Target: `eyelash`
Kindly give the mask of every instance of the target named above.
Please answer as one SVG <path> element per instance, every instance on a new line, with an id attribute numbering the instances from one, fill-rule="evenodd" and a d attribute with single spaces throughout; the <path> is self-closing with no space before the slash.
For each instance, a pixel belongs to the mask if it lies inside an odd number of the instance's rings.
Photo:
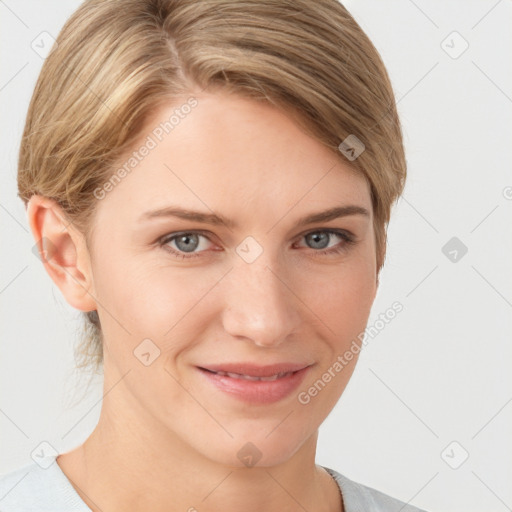
<path id="1" fill-rule="evenodd" d="M 356 243 L 355 237 L 347 232 L 343 231 L 328 229 L 318 229 L 304 233 L 301 237 L 303 238 L 312 233 L 327 233 L 333 235 L 339 236 L 343 242 L 337 246 L 326 249 L 317 250 L 310 248 L 317 255 L 335 255 L 347 250 L 349 246 Z M 189 259 L 201 256 L 204 251 L 187 253 L 179 252 L 174 249 L 170 248 L 167 244 L 180 236 L 194 234 L 204 236 L 209 240 L 207 233 L 200 231 L 185 231 L 181 232 L 168 234 L 158 239 L 158 245 L 175 256 L 182 259 Z"/>

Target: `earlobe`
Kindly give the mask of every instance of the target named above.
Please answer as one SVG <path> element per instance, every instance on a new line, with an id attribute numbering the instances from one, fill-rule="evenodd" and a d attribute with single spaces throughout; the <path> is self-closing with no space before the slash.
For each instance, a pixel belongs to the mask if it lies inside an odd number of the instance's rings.
<path id="1" fill-rule="evenodd" d="M 50 277 L 60 290 L 68 303 L 73 307 L 82 311 L 89 311 L 97 309 L 93 287 L 92 275 L 89 256 L 84 237 L 65 216 L 63 211 L 56 201 L 39 195 L 33 195 L 27 206 L 27 214 L 29 225 L 37 246 L 40 259 Z"/>

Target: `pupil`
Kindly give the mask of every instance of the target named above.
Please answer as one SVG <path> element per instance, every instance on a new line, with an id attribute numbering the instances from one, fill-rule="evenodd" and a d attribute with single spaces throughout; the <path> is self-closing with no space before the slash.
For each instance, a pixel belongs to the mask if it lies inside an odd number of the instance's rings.
<path id="1" fill-rule="evenodd" d="M 190 252 L 194 251 L 197 247 L 197 235 L 193 234 L 185 234 L 187 235 L 183 235 L 176 239 L 176 244 L 178 248 L 182 251 L 186 252 Z M 184 245 L 179 245 L 183 242 L 185 242 Z M 190 240 L 193 240 L 191 244 Z"/>
<path id="2" fill-rule="evenodd" d="M 321 249 L 327 247 L 329 242 L 329 234 L 327 233 L 312 233 L 308 235 L 307 234 L 308 242 L 313 242 L 313 248 L 317 248 Z"/>

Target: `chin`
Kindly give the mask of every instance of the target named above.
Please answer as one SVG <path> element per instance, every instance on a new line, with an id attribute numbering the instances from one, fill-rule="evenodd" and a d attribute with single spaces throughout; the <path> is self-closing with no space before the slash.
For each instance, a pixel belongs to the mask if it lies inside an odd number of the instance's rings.
<path id="1" fill-rule="evenodd" d="M 252 428 L 243 433 L 233 434 L 234 438 L 221 443 L 216 439 L 205 443 L 203 454 L 216 463 L 238 469 L 246 467 L 270 467 L 277 466 L 286 462 L 297 452 L 306 440 L 298 434 L 292 436 L 288 433 L 280 433 L 277 429 L 269 435 L 267 434 L 273 429 L 265 430 L 256 430 Z"/>

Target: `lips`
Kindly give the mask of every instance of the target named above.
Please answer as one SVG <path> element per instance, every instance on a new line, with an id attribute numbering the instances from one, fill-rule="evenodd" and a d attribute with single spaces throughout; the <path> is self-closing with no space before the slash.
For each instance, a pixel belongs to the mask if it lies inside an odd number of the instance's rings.
<path id="1" fill-rule="evenodd" d="M 257 378 L 259 377 L 263 378 L 268 377 L 283 376 L 284 374 L 296 372 L 310 365 L 307 363 L 279 363 L 271 365 L 259 366 L 248 363 L 226 363 L 224 364 L 204 366 L 199 368 L 215 373 L 224 374 L 232 374 L 249 378 L 253 377 Z"/>
<path id="2" fill-rule="evenodd" d="M 292 374 L 294 372 L 281 372 L 277 374 L 270 376 L 260 377 L 243 374 L 221 371 L 212 371 L 214 374 L 222 376 L 227 376 L 231 378 L 247 380 L 254 381 L 273 381 L 278 379 Z M 205 371 L 210 371 L 209 369 Z"/>
<path id="3" fill-rule="evenodd" d="M 266 366 L 256 366 L 252 364 L 238 363 L 228 364 L 212 365 L 197 367 L 209 386 L 213 385 L 217 389 L 241 401 L 260 404 L 269 404 L 283 399 L 299 386 L 312 364 L 282 363 Z"/>

